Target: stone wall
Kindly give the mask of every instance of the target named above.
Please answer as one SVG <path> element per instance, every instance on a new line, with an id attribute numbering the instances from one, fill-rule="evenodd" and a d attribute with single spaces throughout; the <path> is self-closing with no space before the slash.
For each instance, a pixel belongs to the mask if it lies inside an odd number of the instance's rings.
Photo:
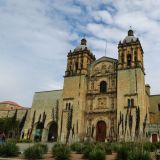
<path id="1" fill-rule="evenodd" d="M 36 92 L 33 99 L 32 107 L 30 113 L 29 115 L 28 113 L 27 119 L 25 123 L 24 129 L 25 133 L 32 129 L 32 133 L 31 137 L 32 141 L 34 138 L 36 127 L 38 123 L 43 122 L 44 115 L 44 113 L 46 118 L 45 119 L 43 131 L 42 136 L 42 141 L 47 141 L 48 134 L 48 130 L 52 121 L 53 122 L 59 121 L 56 119 L 59 118 L 56 114 L 55 112 L 59 112 L 55 109 L 58 109 L 59 105 L 59 100 L 61 96 L 62 92 L 62 90 L 51 90 L 53 91 Z"/>
<path id="2" fill-rule="evenodd" d="M 149 97 L 150 101 L 150 105 L 149 109 L 150 115 L 150 122 L 153 123 L 160 123 L 160 95 L 150 95 L 150 99 Z"/>

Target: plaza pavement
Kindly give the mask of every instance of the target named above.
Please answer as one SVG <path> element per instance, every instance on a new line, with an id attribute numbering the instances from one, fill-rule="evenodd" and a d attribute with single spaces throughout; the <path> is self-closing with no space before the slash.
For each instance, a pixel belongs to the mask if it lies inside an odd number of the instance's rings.
<path id="1" fill-rule="evenodd" d="M 29 147 L 34 145 L 35 144 L 37 143 L 17 143 L 17 146 L 19 146 L 20 152 L 23 153 L 25 149 L 27 149 Z M 42 143 L 41 141 L 41 144 L 47 144 L 48 148 L 49 153 L 50 152 L 52 148 L 55 143 L 54 142 L 50 143 Z"/>

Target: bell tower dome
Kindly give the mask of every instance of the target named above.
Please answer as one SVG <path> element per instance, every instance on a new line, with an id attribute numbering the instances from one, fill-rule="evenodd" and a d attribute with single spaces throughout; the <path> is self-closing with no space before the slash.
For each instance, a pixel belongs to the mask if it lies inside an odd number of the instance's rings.
<path id="1" fill-rule="evenodd" d="M 140 68 L 144 71 L 143 58 L 143 50 L 140 42 L 138 38 L 134 36 L 134 33 L 132 29 L 131 28 L 128 32 L 128 34 L 124 39 L 124 40 L 119 42 L 118 49 L 118 61 L 119 61 L 118 65 L 118 69 L 126 69 L 135 68 L 139 67 Z"/>
<path id="2" fill-rule="evenodd" d="M 83 39 L 81 39 L 80 45 L 77 46 L 74 50 L 69 52 L 67 58 L 68 56 L 67 63 L 67 68 L 65 74 L 65 76 L 72 76 L 84 74 L 87 74 L 87 69 L 88 65 L 92 63 L 94 60 L 95 62 L 95 57 L 92 53 L 88 46 L 87 45 L 87 41 L 84 37 Z"/>

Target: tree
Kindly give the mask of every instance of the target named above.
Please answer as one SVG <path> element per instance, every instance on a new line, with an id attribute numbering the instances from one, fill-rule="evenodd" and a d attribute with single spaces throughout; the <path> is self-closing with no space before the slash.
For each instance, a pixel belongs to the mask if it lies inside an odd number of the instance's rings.
<path id="1" fill-rule="evenodd" d="M 26 112 L 22 118 L 19 124 L 19 134 L 21 132 L 24 126 L 28 112 L 28 110 L 26 110 Z"/>

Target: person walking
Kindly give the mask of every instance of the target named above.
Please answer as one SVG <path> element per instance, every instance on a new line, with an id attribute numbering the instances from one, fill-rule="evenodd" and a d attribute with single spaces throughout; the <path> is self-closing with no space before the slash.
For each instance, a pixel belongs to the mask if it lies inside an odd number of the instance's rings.
<path id="1" fill-rule="evenodd" d="M 2 132 L 0 130 L 0 144 L 2 144 Z"/>
<path id="2" fill-rule="evenodd" d="M 6 142 L 5 141 L 5 137 L 6 138 L 4 131 L 2 134 L 2 143 Z"/>

